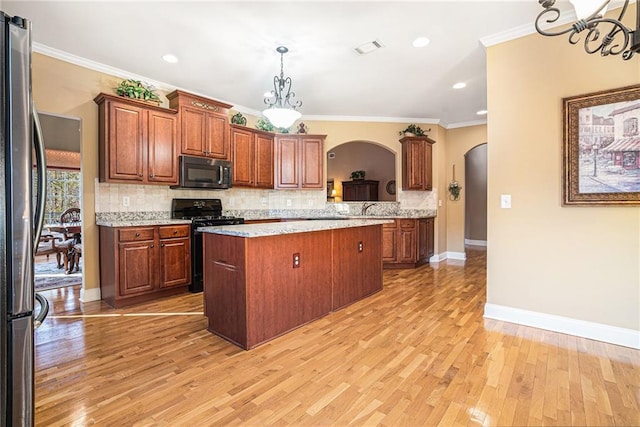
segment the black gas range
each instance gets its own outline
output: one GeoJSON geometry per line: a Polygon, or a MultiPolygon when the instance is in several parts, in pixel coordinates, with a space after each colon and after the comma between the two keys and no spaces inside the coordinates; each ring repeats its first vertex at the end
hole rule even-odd
{"type": "Polygon", "coordinates": [[[191,253],[192,275],[192,282],[188,289],[192,292],[201,292],[203,289],[203,252],[202,233],[196,230],[200,227],[243,224],[245,219],[241,218],[222,215],[222,204],[220,199],[172,199],[171,217],[175,219],[186,219],[191,220],[192,224],[191,229],[191,253]]]}

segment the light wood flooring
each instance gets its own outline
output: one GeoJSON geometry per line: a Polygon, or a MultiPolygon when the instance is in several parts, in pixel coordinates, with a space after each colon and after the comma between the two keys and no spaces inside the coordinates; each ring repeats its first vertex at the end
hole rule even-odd
{"type": "Polygon", "coordinates": [[[482,318],[485,296],[485,251],[469,248],[467,263],[451,261],[412,270],[384,271],[384,291],[250,351],[244,351],[206,331],[206,320],[202,315],[202,294],[187,294],[125,309],[112,309],[102,302],[78,303],[78,287],[46,291],[45,295],[52,301],[53,313],[36,333],[36,426],[153,426],[284,425],[322,426],[337,425],[430,426],[619,425],[640,426],[640,352],[632,349],[482,318]]]}

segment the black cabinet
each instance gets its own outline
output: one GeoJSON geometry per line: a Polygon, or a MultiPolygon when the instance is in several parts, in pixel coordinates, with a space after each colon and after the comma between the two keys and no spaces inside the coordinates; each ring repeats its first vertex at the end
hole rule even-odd
{"type": "Polygon", "coordinates": [[[369,180],[355,180],[351,181],[342,181],[343,191],[343,201],[378,201],[378,187],[379,181],[369,180]]]}

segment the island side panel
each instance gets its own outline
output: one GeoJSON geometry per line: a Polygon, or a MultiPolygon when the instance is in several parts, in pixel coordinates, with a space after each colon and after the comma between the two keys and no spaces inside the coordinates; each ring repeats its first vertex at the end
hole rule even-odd
{"type": "Polygon", "coordinates": [[[245,278],[245,239],[240,237],[205,233],[203,237],[203,270],[205,314],[208,319],[208,330],[222,337],[247,349],[247,314],[245,278]]]}
{"type": "Polygon", "coordinates": [[[361,227],[337,229],[333,231],[333,310],[339,309],[374,293],[382,290],[382,225],[377,225],[361,227]]]}
{"type": "Polygon", "coordinates": [[[304,324],[328,314],[331,310],[331,231],[327,230],[247,239],[247,289],[251,291],[247,294],[248,304],[248,347],[250,348],[281,335],[304,324]],[[294,267],[294,253],[299,255],[299,264],[294,267]]]}

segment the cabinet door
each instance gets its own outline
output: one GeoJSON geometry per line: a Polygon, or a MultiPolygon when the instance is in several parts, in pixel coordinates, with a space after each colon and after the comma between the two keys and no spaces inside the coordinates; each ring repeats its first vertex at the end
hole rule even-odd
{"type": "Polygon", "coordinates": [[[255,137],[255,179],[254,183],[256,187],[274,189],[274,138],[258,134],[255,137]]]}
{"type": "Polygon", "coordinates": [[[399,222],[399,245],[398,262],[416,262],[416,252],[417,248],[416,237],[416,229],[415,220],[400,219],[399,222]]]}
{"type": "Polygon", "coordinates": [[[109,122],[108,126],[109,132],[108,142],[109,160],[109,179],[116,180],[145,181],[144,158],[144,151],[146,135],[145,128],[146,109],[122,103],[109,102],[109,122]]]}
{"type": "Polygon", "coordinates": [[[323,138],[313,137],[302,137],[300,141],[301,147],[301,188],[323,188],[325,184],[324,179],[324,149],[323,138]]]}
{"type": "Polygon", "coordinates": [[[180,110],[181,118],[181,153],[184,154],[202,156],[207,151],[206,146],[206,112],[198,109],[183,106],[180,110]]]}
{"type": "Polygon", "coordinates": [[[177,185],[178,181],[178,168],[177,164],[178,156],[178,142],[177,119],[176,115],[150,110],[148,113],[148,149],[147,153],[148,175],[148,181],[162,183],[172,185],[177,185]]]}
{"type": "Polygon", "coordinates": [[[357,201],[357,199],[356,186],[352,183],[343,182],[342,185],[343,192],[342,199],[344,201],[357,201]]]}
{"type": "Polygon", "coordinates": [[[404,143],[403,148],[403,190],[421,190],[425,188],[425,157],[424,150],[426,142],[411,140],[404,143]]]}
{"type": "Polygon", "coordinates": [[[160,240],[160,269],[161,275],[159,284],[160,288],[165,288],[175,286],[188,285],[191,281],[191,263],[190,238],[165,239],[160,240]]]}
{"type": "Polygon", "coordinates": [[[427,228],[427,255],[429,258],[435,255],[435,233],[434,226],[435,222],[434,218],[426,218],[427,228]]]}
{"type": "Polygon", "coordinates": [[[299,155],[299,146],[297,137],[276,137],[276,158],[275,162],[276,170],[276,177],[275,188],[299,188],[299,167],[298,163],[299,155]]]}
{"type": "Polygon", "coordinates": [[[428,258],[428,226],[427,219],[419,219],[418,222],[417,242],[418,252],[418,260],[424,260],[428,258]]]}
{"type": "Polygon", "coordinates": [[[395,222],[388,224],[383,224],[383,230],[382,243],[383,251],[382,256],[383,262],[387,262],[391,263],[397,261],[397,226],[395,222]]]}
{"type": "Polygon", "coordinates": [[[156,258],[156,251],[153,239],[148,241],[125,243],[119,243],[118,247],[119,275],[119,296],[124,297],[137,295],[154,291],[155,285],[155,271],[157,263],[156,258]]]}
{"type": "Polygon", "coordinates": [[[425,142],[424,145],[424,189],[428,190],[432,190],[432,144],[425,142]]]}
{"type": "Polygon", "coordinates": [[[254,182],[254,134],[247,130],[231,128],[231,153],[233,180],[233,186],[253,186],[254,182]]]}
{"type": "Polygon", "coordinates": [[[206,114],[206,131],[207,135],[206,144],[205,155],[209,157],[228,160],[229,159],[228,128],[227,120],[226,116],[222,116],[209,113],[206,114]]]}

